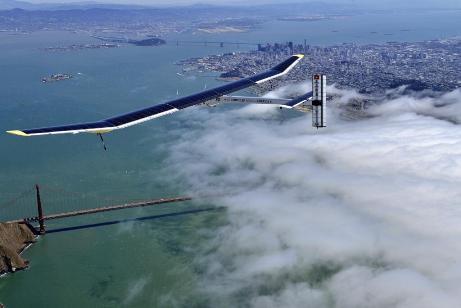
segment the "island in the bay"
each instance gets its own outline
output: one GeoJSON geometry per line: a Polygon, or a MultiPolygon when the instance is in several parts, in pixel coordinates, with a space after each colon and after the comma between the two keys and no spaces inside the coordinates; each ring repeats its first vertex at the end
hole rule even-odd
{"type": "Polygon", "coordinates": [[[131,44],[137,46],[158,46],[166,44],[166,41],[160,38],[156,37],[152,37],[144,39],[131,39],[115,37],[91,36],[94,38],[104,41],[114,43],[124,43],[131,44]]]}

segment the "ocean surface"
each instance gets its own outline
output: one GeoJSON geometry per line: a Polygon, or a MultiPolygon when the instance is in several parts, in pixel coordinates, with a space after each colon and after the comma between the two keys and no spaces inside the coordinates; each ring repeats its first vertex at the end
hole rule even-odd
{"type": "MultiPolygon", "coordinates": [[[[23,254],[31,263],[30,269],[0,278],[0,301],[8,307],[110,307],[207,306],[207,300],[200,291],[201,270],[195,264],[195,247],[213,239],[214,230],[227,222],[225,210],[209,210],[194,214],[188,213],[172,216],[161,215],[199,209],[208,209],[213,205],[205,200],[89,216],[47,223],[48,230],[142,217],[151,217],[142,221],[121,223],[52,233],[40,238],[36,244],[23,254]]],[[[196,76],[178,76],[181,68],[174,63],[182,59],[251,48],[247,45],[218,47],[197,45],[178,46],[171,44],[155,48],[126,46],[116,49],[83,50],[68,52],[45,52],[44,47],[98,42],[86,35],[62,32],[38,32],[30,34],[0,33],[0,131],[96,120],[157,103],[201,90],[219,83],[210,73],[196,76]],[[42,85],[41,77],[60,72],[73,74],[74,79],[42,85]]],[[[108,151],[104,151],[97,136],[85,134],[29,138],[20,138],[0,133],[0,205],[38,183],[44,187],[42,192],[45,211],[51,212],[77,206],[86,207],[132,200],[188,195],[187,179],[179,179],[167,165],[171,147],[180,136],[195,126],[184,117],[173,115],[105,135],[108,151]],[[85,193],[87,202],[80,199],[85,193]]],[[[350,42],[361,44],[395,41],[417,41],[461,36],[461,11],[436,11],[423,13],[372,14],[315,22],[269,22],[248,33],[170,35],[167,40],[210,40],[264,43],[289,40],[302,43],[305,38],[311,45],[326,45],[350,42]]],[[[16,210],[20,213],[25,212],[22,202],[16,210]]]]}

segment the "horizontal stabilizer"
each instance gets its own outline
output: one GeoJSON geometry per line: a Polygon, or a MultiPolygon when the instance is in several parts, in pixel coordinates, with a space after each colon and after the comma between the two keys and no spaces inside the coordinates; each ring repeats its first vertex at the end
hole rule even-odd
{"type": "Polygon", "coordinates": [[[305,94],[297,97],[282,105],[279,107],[291,109],[295,107],[308,101],[308,100],[312,98],[312,92],[309,92],[305,94]]]}

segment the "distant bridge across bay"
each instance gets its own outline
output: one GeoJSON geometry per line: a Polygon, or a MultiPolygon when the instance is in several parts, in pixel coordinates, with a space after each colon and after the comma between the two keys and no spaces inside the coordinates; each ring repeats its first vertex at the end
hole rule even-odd
{"type": "Polygon", "coordinates": [[[246,45],[257,46],[263,43],[248,42],[244,42],[224,41],[202,40],[180,40],[172,41],[174,40],[170,41],[167,41],[168,44],[174,44],[178,46],[183,45],[196,45],[209,46],[213,46],[218,45],[219,47],[223,47],[227,45],[238,46],[236,47],[243,46],[248,46],[246,45]]]}

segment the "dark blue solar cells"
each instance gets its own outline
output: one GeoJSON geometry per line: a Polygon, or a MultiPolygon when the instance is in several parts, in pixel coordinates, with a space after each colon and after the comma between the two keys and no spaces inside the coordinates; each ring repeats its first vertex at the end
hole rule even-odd
{"type": "MultiPolygon", "coordinates": [[[[77,124],[62,126],[24,130],[26,134],[45,133],[60,131],[68,131],[86,129],[111,127],[118,126],[145,118],[171,110],[175,109],[182,109],[211,100],[230,93],[238,91],[253,85],[258,81],[274,76],[285,71],[290,66],[300,58],[296,56],[293,56],[278,65],[267,71],[251,77],[243,79],[218,87],[188,96],[165,103],[153,106],[97,122],[77,124]]],[[[292,100],[287,105],[293,106],[312,95],[312,92],[292,100]]]]}
{"type": "Polygon", "coordinates": [[[275,71],[270,70],[265,72],[264,72],[248,78],[255,82],[266,79],[267,78],[271,77],[280,73],[275,71]]]}
{"type": "Polygon", "coordinates": [[[183,98],[168,102],[168,104],[178,109],[182,109],[198,104],[208,101],[229,93],[234,92],[252,85],[255,83],[248,78],[237,81],[233,82],[229,84],[194,94],[183,98]]]}
{"type": "Polygon", "coordinates": [[[280,72],[279,73],[284,71],[295,62],[300,58],[296,56],[293,56],[288,59],[284,61],[271,69],[278,72],[280,72]]]}
{"type": "Polygon", "coordinates": [[[112,124],[104,121],[101,121],[97,122],[85,123],[77,124],[51,127],[43,128],[32,129],[28,130],[24,130],[24,133],[29,134],[46,133],[60,131],[70,131],[84,129],[100,128],[115,127],[112,124]]]}
{"type": "Polygon", "coordinates": [[[110,118],[105,120],[106,121],[111,123],[117,126],[138,120],[147,117],[154,115],[173,109],[173,107],[167,104],[160,104],[132,112],[122,115],[110,118]]]}

